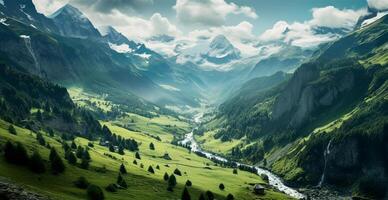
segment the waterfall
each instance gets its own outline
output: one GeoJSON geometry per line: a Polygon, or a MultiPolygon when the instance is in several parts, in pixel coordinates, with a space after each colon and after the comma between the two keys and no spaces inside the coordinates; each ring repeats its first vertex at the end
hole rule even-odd
{"type": "Polygon", "coordinates": [[[332,141],[332,139],[331,139],[326,147],[326,148],[323,154],[324,156],[324,167],[323,172],[321,176],[321,178],[317,186],[319,188],[321,188],[323,183],[324,183],[325,179],[325,174],[327,166],[327,160],[328,160],[327,158],[330,153],[330,149],[332,141]]]}
{"type": "Polygon", "coordinates": [[[21,35],[20,37],[24,40],[26,48],[27,48],[30,54],[33,59],[35,65],[35,69],[38,71],[38,75],[41,75],[41,70],[40,65],[38,61],[36,56],[32,47],[31,41],[31,37],[26,35],[21,35]]]}

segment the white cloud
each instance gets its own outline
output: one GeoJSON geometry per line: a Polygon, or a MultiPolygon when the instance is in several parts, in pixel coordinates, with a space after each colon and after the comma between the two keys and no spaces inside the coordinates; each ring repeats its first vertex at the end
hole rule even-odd
{"type": "Polygon", "coordinates": [[[251,18],[256,19],[258,16],[252,8],[245,6],[239,6],[233,3],[228,3],[223,0],[177,0],[175,6],[173,7],[176,11],[176,15],[178,20],[183,23],[187,23],[204,25],[211,26],[218,26],[224,24],[227,16],[232,14],[236,15],[241,14],[251,18]]]}
{"type": "Polygon", "coordinates": [[[387,10],[388,8],[388,0],[367,0],[368,4],[369,7],[377,10],[387,10]]]}
{"type": "Polygon", "coordinates": [[[353,29],[359,18],[361,16],[367,13],[366,9],[357,10],[357,11],[349,9],[345,9],[341,10],[336,8],[332,6],[326,6],[328,7],[318,8],[314,8],[312,11],[313,18],[309,23],[313,26],[323,27],[334,28],[338,28],[353,29]]]}
{"type": "Polygon", "coordinates": [[[287,43],[291,45],[307,48],[316,46],[322,43],[331,41],[336,39],[341,36],[338,34],[328,32],[326,33],[316,33],[316,29],[321,27],[335,29],[345,29],[349,31],[353,29],[357,22],[359,17],[367,13],[366,9],[355,10],[345,9],[341,10],[331,6],[321,8],[316,8],[312,9],[312,19],[304,22],[295,22],[290,24],[284,21],[279,21],[271,28],[267,30],[259,36],[259,40],[264,43],[278,41],[287,43]]]}

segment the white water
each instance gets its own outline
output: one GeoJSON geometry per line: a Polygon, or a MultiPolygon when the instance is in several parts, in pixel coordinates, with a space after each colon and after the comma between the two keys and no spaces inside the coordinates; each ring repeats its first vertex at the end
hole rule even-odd
{"type": "Polygon", "coordinates": [[[31,44],[31,37],[26,35],[20,35],[20,37],[24,40],[26,48],[27,48],[30,54],[33,59],[35,65],[36,71],[37,69],[39,76],[41,73],[41,69],[38,61],[31,44]]]}
{"type": "MultiPolygon", "coordinates": [[[[247,165],[240,163],[236,163],[238,167],[239,166],[245,166],[254,167],[259,175],[264,174],[268,176],[269,181],[269,185],[273,186],[279,190],[290,196],[298,199],[302,199],[306,196],[296,190],[285,185],[280,178],[271,172],[265,169],[259,168],[261,167],[247,165]]],[[[184,140],[181,141],[180,144],[183,145],[190,147],[191,151],[194,152],[199,152],[203,154],[209,159],[215,159],[222,162],[227,162],[228,160],[222,157],[212,154],[201,149],[199,145],[195,140],[193,131],[187,134],[186,133],[184,140]]],[[[202,116],[202,114],[199,114],[194,117],[194,121],[195,123],[199,123],[202,116]]]]}
{"type": "Polygon", "coordinates": [[[324,154],[324,168],[323,172],[321,176],[320,182],[318,183],[317,187],[321,188],[323,183],[324,183],[325,179],[325,174],[327,166],[327,157],[330,153],[330,149],[332,141],[333,140],[330,140],[323,154],[324,154]]]}

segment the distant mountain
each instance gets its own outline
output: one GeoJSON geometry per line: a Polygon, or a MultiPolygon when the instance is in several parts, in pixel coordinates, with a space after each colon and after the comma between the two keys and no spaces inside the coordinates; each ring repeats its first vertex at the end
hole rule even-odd
{"type": "Polygon", "coordinates": [[[99,32],[85,15],[76,8],[69,4],[67,4],[48,17],[54,21],[58,28],[59,32],[62,36],[78,38],[89,38],[98,39],[102,37],[99,32]]]}
{"type": "Polygon", "coordinates": [[[281,45],[279,51],[273,54],[268,57],[261,60],[251,69],[248,75],[251,78],[271,75],[279,71],[288,72],[292,72],[304,62],[308,60],[313,54],[313,50],[307,49],[303,49],[299,47],[288,45],[281,45]]]}
{"type": "Polygon", "coordinates": [[[179,50],[177,58],[177,62],[181,63],[192,62],[201,66],[218,65],[226,64],[241,58],[241,53],[238,49],[234,47],[226,37],[222,35],[218,35],[210,41],[205,41],[199,42],[195,46],[180,50],[179,50]]]}
{"type": "Polygon", "coordinates": [[[139,45],[132,41],[131,41],[121,33],[119,32],[111,26],[106,26],[108,27],[101,27],[100,30],[102,34],[102,36],[106,42],[117,45],[121,45],[125,44],[128,45],[129,48],[133,50],[137,48],[139,45]]]}
{"type": "Polygon", "coordinates": [[[54,33],[58,32],[58,28],[57,27],[52,20],[51,20],[47,18],[42,14],[38,13],[32,1],[33,0],[2,0],[0,4],[0,12],[1,14],[6,16],[11,17],[24,23],[34,28],[38,28],[38,29],[54,33]]]}
{"type": "MultiPolygon", "coordinates": [[[[338,40],[324,46],[319,51],[315,53],[313,58],[299,67],[289,79],[277,86],[261,90],[265,84],[257,79],[244,85],[235,96],[221,106],[218,114],[208,125],[217,131],[215,137],[225,141],[233,139],[240,139],[241,144],[232,149],[230,156],[240,159],[243,157],[255,163],[261,163],[280,175],[291,184],[316,186],[329,185],[352,188],[354,194],[374,199],[384,199],[387,190],[386,185],[388,165],[385,154],[387,150],[385,145],[388,140],[388,108],[387,96],[388,92],[387,72],[388,66],[388,52],[386,47],[388,43],[388,16],[384,16],[370,25],[355,31],[338,40]],[[377,190],[369,190],[368,185],[372,185],[377,190]]],[[[279,74],[275,74],[272,81],[278,80],[279,74]]]]}

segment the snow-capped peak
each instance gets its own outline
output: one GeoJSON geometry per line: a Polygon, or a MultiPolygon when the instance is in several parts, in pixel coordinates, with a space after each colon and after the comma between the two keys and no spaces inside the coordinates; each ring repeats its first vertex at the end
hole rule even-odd
{"type": "Polygon", "coordinates": [[[53,18],[55,18],[59,16],[60,15],[64,15],[72,17],[74,19],[79,19],[81,21],[89,21],[81,11],[75,7],[69,4],[67,4],[61,8],[51,15],[48,17],[53,18]]]}
{"type": "Polygon", "coordinates": [[[212,41],[209,46],[209,51],[208,49],[207,56],[209,57],[221,59],[225,58],[231,60],[238,59],[240,56],[240,51],[232,45],[228,39],[225,36],[221,35],[217,35],[212,41]],[[225,57],[230,57],[228,58],[225,57]]]}

